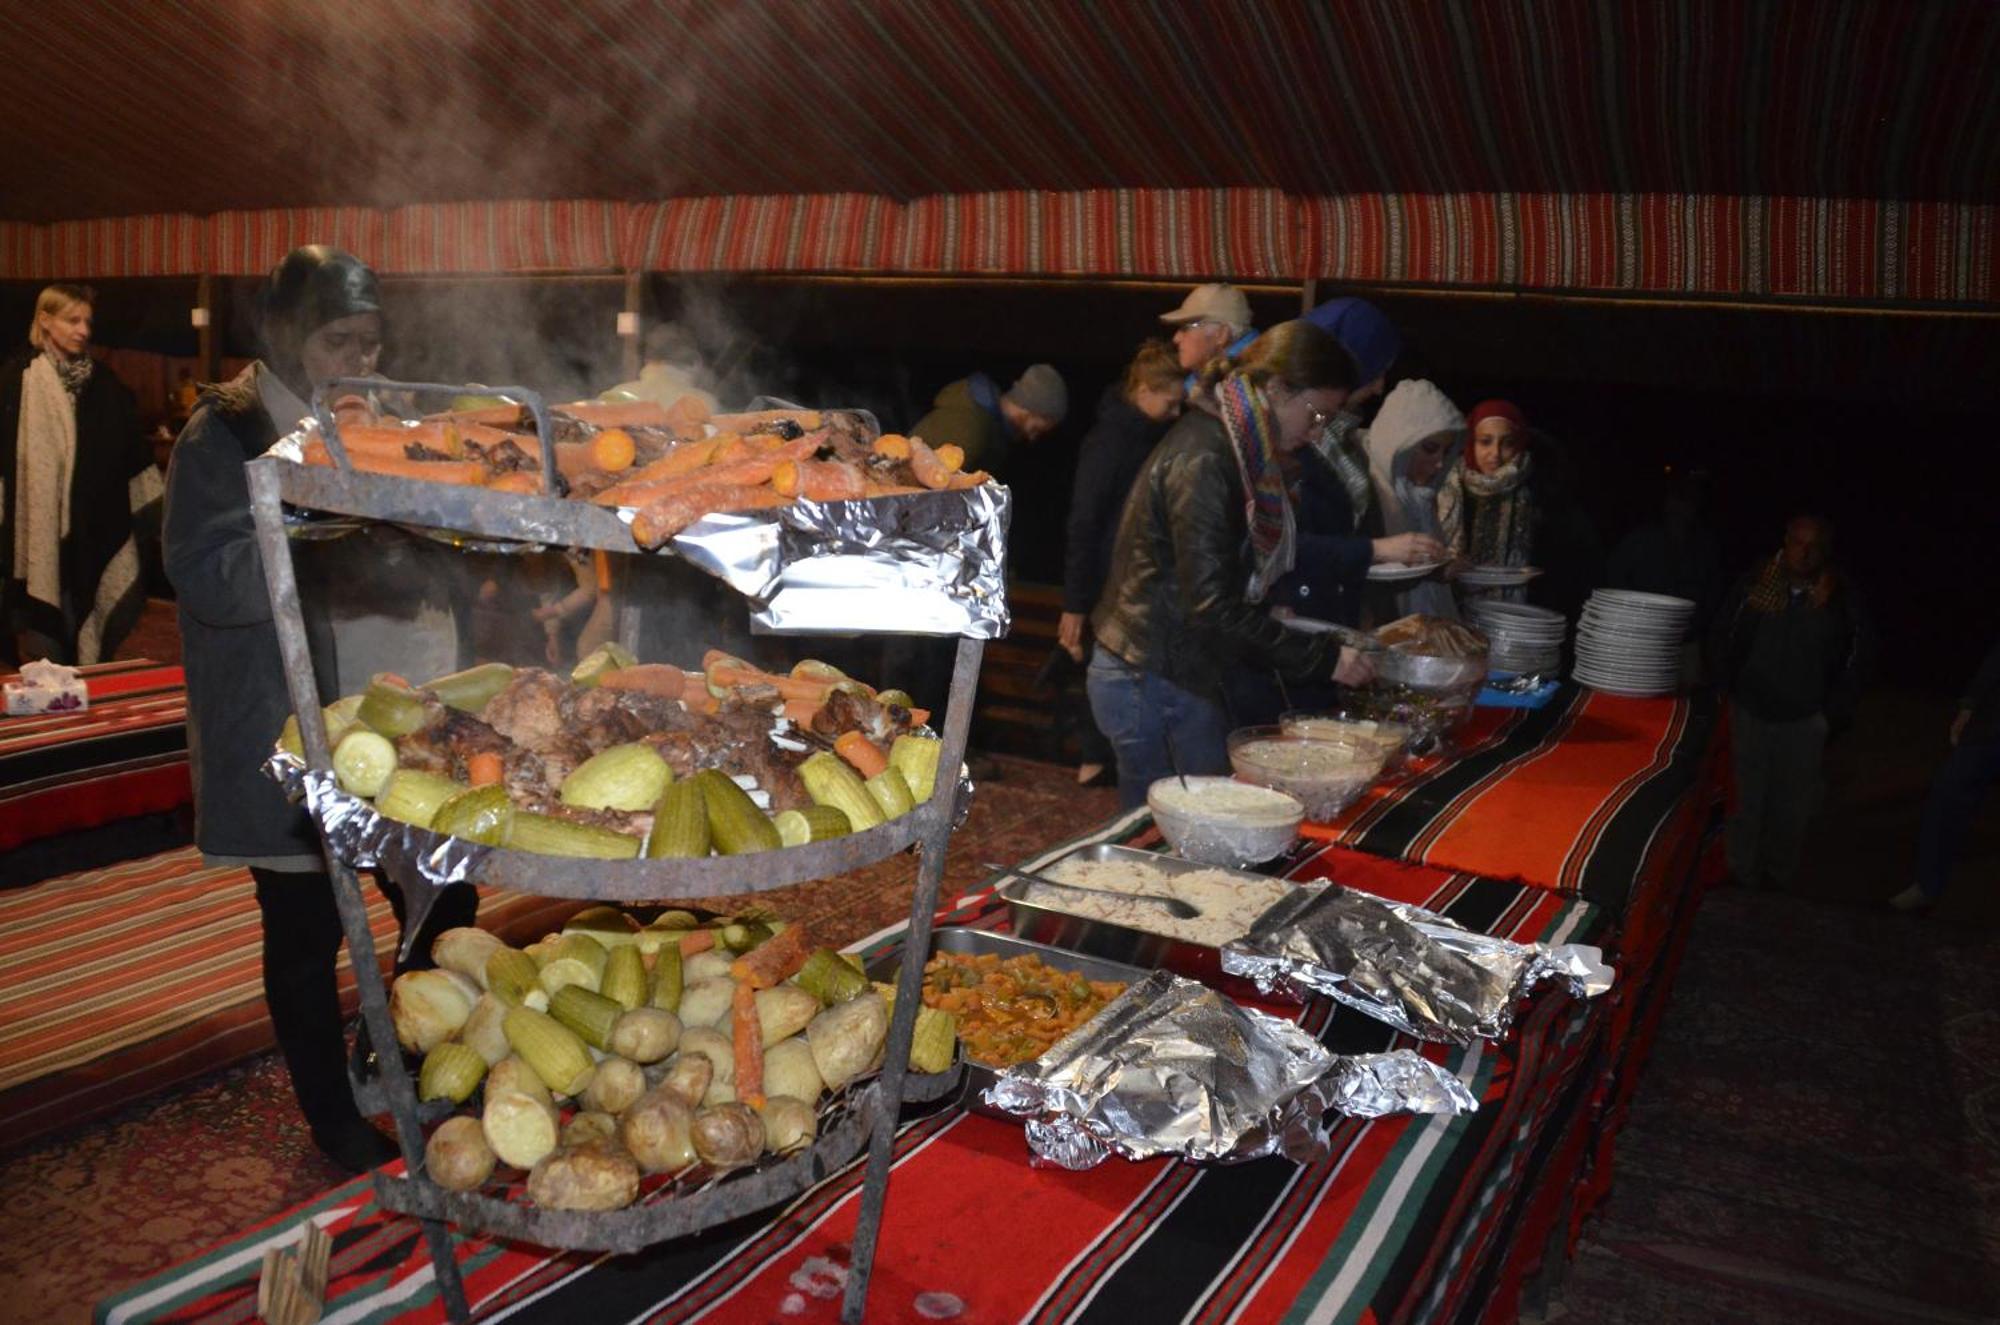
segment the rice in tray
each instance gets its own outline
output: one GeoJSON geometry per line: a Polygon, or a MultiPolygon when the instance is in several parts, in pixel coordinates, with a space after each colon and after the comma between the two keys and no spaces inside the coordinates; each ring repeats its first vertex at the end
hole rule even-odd
{"type": "Polygon", "coordinates": [[[1296,885],[1273,879],[1254,878],[1221,869],[1168,871],[1133,861],[1097,861],[1069,857],[1042,871],[1053,880],[1110,891],[1175,897],[1195,907],[1202,914],[1190,919],[1175,918],[1164,906],[1144,901],[1094,897],[1057,888],[1030,885],[1025,899],[1039,906],[1214,948],[1247,934],[1257,916],[1293,891],[1296,885]]]}

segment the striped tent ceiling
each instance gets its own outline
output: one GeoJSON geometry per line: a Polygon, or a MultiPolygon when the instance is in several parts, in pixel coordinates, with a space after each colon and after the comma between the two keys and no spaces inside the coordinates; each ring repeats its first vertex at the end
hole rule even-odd
{"type": "Polygon", "coordinates": [[[100,0],[87,4],[0,4],[13,112],[0,119],[0,218],[21,221],[342,205],[375,208],[481,199],[657,199],[701,195],[861,194],[894,199],[1025,190],[1261,188],[1304,197],[1381,194],[1806,196],[1980,204],[2000,201],[2000,5],[1939,0],[1340,0],[347,0],[100,0]]]}

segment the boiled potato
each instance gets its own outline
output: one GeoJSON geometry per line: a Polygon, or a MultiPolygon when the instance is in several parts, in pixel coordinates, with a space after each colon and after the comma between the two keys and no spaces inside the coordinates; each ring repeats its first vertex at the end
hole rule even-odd
{"type": "Polygon", "coordinates": [[[802,1032],[822,1008],[818,999],[796,985],[780,984],[774,987],[756,991],[755,1000],[763,1046],[767,1048],[802,1032]]]}
{"type": "Polygon", "coordinates": [[[640,1176],[638,1166],[633,1158],[614,1146],[594,1143],[558,1149],[533,1166],[528,1183],[529,1198],[544,1208],[564,1210],[609,1210],[627,1207],[638,1195],[640,1176]]]}
{"type": "Polygon", "coordinates": [[[702,1110],[695,1118],[692,1127],[692,1140],[699,1158],[718,1168],[735,1167],[753,1162],[765,1148],[765,1129],[760,1116],[746,1104],[731,1102],[702,1110]]]}
{"type": "Polygon", "coordinates": [[[811,1103],[816,1102],[824,1089],[824,1083],[815,1063],[811,1049],[805,1040],[793,1037],[765,1049],[763,1060],[764,1087],[767,1096],[787,1096],[811,1103]]]}
{"type": "Polygon", "coordinates": [[[626,1011],[615,1024],[610,1039],[610,1051],[639,1064],[650,1064],[663,1060],[677,1048],[683,1026],[676,1014],[657,1007],[640,1007],[626,1011]]]}
{"type": "Polygon", "coordinates": [[[659,1088],[669,1091],[685,1102],[690,1109],[699,1107],[706,1096],[714,1075],[714,1069],[710,1059],[701,1053],[689,1051],[684,1047],[670,1065],[660,1083],[659,1088]]]}
{"type": "Polygon", "coordinates": [[[677,1171],[693,1163],[696,1157],[691,1138],[693,1108],[673,1090],[662,1087],[647,1092],[631,1105],[619,1119],[619,1136],[625,1147],[644,1171],[650,1173],[677,1171]]]}
{"type": "Polygon", "coordinates": [[[637,1065],[621,1057],[610,1057],[599,1063],[590,1083],[581,1096],[584,1108],[613,1115],[621,1113],[646,1090],[643,1074],[637,1065]]]}
{"type": "Polygon", "coordinates": [[[495,1169],[496,1157],[485,1136],[480,1121],[469,1116],[461,1115],[446,1119],[433,1133],[425,1146],[425,1170],[432,1179],[448,1190],[467,1191],[476,1189],[485,1183],[495,1169]]]}
{"type": "Polygon", "coordinates": [[[806,1035],[817,1069],[829,1089],[837,1089],[876,1064],[886,1042],[889,1022],[888,1003],[877,993],[871,991],[818,1014],[807,1028],[806,1035]]]}
{"type": "Polygon", "coordinates": [[[766,1134],[765,1147],[776,1155],[789,1154],[810,1144],[816,1138],[816,1111],[813,1106],[795,1097],[773,1095],[767,1097],[761,1117],[766,1134]]]}
{"type": "Polygon", "coordinates": [[[735,982],[726,976],[686,984],[677,1014],[684,1028],[713,1027],[725,1024],[729,1019],[735,982]]]}
{"type": "Polygon", "coordinates": [[[518,1168],[529,1169],[557,1148],[559,1137],[558,1115],[549,1100],[516,1091],[496,1093],[489,1090],[485,1099],[481,1121],[484,1136],[493,1153],[503,1162],[518,1168]]]}
{"type": "Polygon", "coordinates": [[[712,949],[683,958],[683,979],[685,984],[690,985],[713,979],[726,979],[730,977],[731,956],[712,949]]]}
{"type": "Polygon", "coordinates": [[[559,1144],[564,1147],[572,1147],[593,1142],[617,1141],[619,1133],[618,1119],[608,1112],[585,1110],[576,1113],[560,1130],[559,1144]]]}

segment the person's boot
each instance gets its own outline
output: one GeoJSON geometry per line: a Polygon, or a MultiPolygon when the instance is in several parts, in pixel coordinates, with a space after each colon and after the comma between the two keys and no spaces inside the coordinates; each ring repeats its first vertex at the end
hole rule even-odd
{"type": "Polygon", "coordinates": [[[1919,886],[1913,884],[1888,899],[1885,904],[1894,911],[1905,913],[1921,913],[1930,910],[1934,901],[1922,892],[1919,886]]]}
{"type": "Polygon", "coordinates": [[[315,1145],[334,1162],[350,1172],[364,1172],[400,1155],[400,1147],[372,1124],[358,1111],[347,1076],[347,1047],[332,969],[273,972],[266,966],[265,991],[280,1052],[285,1061],[295,1095],[315,1145]]]}

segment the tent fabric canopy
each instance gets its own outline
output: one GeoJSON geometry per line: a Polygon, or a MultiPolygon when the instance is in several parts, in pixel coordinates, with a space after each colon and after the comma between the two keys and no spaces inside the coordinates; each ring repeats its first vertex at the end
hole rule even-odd
{"type": "Polygon", "coordinates": [[[71,122],[22,113],[0,123],[10,180],[0,195],[0,274],[23,278],[264,271],[294,242],[340,242],[393,271],[729,269],[1285,277],[1950,302],[1993,300],[2000,235],[2000,106],[1985,72],[2000,65],[2000,6],[1907,0],[1346,0],[1342,4],[1159,0],[693,0],[568,4],[547,0],[349,0],[338,6],[232,0],[0,8],[0,31],[18,87],[84,91],[71,122]]]}

